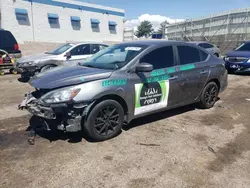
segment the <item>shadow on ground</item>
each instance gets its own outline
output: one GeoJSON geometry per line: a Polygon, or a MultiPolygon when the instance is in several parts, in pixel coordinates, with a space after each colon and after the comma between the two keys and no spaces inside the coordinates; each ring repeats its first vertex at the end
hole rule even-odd
{"type": "MultiPolygon", "coordinates": [[[[54,130],[49,131],[45,131],[43,126],[39,124],[39,120],[35,118],[38,118],[34,116],[30,118],[30,126],[28,130],[29,131],[31,127],[37,127],[36,129],[37,135],[50,141],[51,142],[57,141],[58,140],[62,140],[67,141],[70,143],[76,143],[81,142],[83,138],[84,139],[89,142],[95,142],[95,141],[88,138],[87,135],[83,132],[70,133],[66,133],[62,131],[54,130]]],[[[156,121],[157,121],[171,117],[190,111],[195,110],[195,105],[190,105],[186,106],[167,111],[161,112],[141,118],[136,119],[131,122],[132,123],[126,124],[122,127],[124,131],[128,131],[133,128],[156,121]]],[[[55,124],[50,124],[50,127],[55,127],[55,124]]]]}
{"type": "Polygon", "coordinates": [[[123,130],[127,131],[131,129],[140,126],[144,126],[142,125],[147,124],[164,119],[178,115],[182,114],[186,112],[191,111],[196,109],[196,106],[194,105],[189,105],[181,107],[174,109],[165,111],[156,113],[154,114],[139,118],[134,120],[128,124],[126,125],[124,125],[123,130]]]}

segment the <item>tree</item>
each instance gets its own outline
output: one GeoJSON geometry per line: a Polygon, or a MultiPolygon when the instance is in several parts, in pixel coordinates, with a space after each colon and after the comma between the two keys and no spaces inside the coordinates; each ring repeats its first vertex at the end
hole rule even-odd
{"type": "Polygon", "coordinates": [[[159,34],[165,34],[166,25],[168,24],[170,24],[166,21],[162,23],[161,22],[160,27],[157,32],[159,34]]]}
{"type": "Polygon", "coordinates": [[[146,21],[141,22],[139,26],[137,27],[137,31],[135,35],[139,38],[141,37],[150,35],[153,31],[153,27],[151,23],[150,22],[146,20],[146,21]]]}
{"type": "Polygon", "coordinates": [[[165,25],[161,24],[161,25],[157,32],[159,34],[165,34],[165,25]]]}

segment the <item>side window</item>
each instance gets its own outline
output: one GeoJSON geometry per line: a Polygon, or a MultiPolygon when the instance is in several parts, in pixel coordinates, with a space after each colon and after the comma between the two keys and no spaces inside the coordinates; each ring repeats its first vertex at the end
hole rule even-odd
{"type": "Polygon", "coordinates": [[[90,54],[90,45],[86,44],[88,45],[80,45],[71,50],[71,55],[73,56],[82,55],[86,55],[90,54]]]}
{"type": "Polygon", "coordinates": [[[182,65],[186,64],[199,62],[201,61],[200,56],[200,51],[196,48],[189,46],[177,46],[178,52],[180,63],[180,65],[182,65]]]}
{"type": "Polygon", "coordinates": [[[207,49],[208,48],[213,48],[214,46],[208,43],[203,43],[202,47],[203,45],[203,48],[207,49]]]}
{"type": "Polygon", "coordinates": [[[197,45],[201,47],[204,48],[203,45],[203,43],[200,43],[197,45]]]}
{"type": "Polygon", "coordinates": [[[2,39],[3,41],[2,42],[4,45],[4,47],[12,47],[13,49],[15,43],[16,44],[17,43],[13,36],[9,31],[5,31],[4,33],[3,31],[2,39]]]}
{"type": "Polygon", "coordinates": [[[205,61],[207,59],[208,55],[207,53],[202,50],[200,50],[201,60],[201,61],[205,61]]]}
{"type": "Polygon", "coordinates": [[[159,69],[174,66],[174,55],[172,46],[168,46],[166,47],[162,47],[155,50],[149,53],[142,58],[141,58],[140,62],[142,63],[143,62],[152,64],[154,69],[159,69]]]}
{"type": "Polygon", "coordinates": [[[102,50],[108,47],[104,45],[100,45],[100,50],[102,50]]]}
{"type": "Polygon", "coordinates": [[[98,52],[99,50],[100,52],[100,48],[99,44],[92,44],[91,54],[94,54],[98,52]]]}

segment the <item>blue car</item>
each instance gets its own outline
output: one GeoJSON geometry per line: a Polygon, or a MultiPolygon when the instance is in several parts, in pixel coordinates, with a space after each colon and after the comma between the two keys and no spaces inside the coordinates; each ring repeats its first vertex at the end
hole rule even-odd
{"type": "Polygon", "coordinates": [[[228,72],[233,73],[242,74],[246,74],[250,73],[250,60],[249,62],[250,56],[250,41],[247,41],[232,51],[228,52],[224,58],[225,62],[225,65],[228,71],[228,72]]]}

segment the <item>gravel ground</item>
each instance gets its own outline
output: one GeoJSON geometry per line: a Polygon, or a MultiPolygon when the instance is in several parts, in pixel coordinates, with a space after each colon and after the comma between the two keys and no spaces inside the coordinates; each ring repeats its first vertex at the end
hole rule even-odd
{"type": "Polygon", "coordinates": [[[22,99],[24,93],[32,89],[28,84],[17,82],[18,76],[8,75],[0,77],[0,157],[0,187],[12,188],[25,187],[56,187],[65,188],[70,187],[103,188],[107,187],[112,188],[122,187],[127,188],[167,187],[180,188],[198,188],[202,187],[213,188],[223,187],[232,188],[250,187],[250,125],[249,121],[250,103],[250,81],[248,76],[229,76],[229,85],[226,91],[220,95],[220,99],[213,109],[207,110],[196,109],[192,105],[138,119],[130,123],[119,136],[111,140],[99,143],[87,142],[80,134],[48,133],[40,134],[34,146],[27,145],[27,128],[29,124],[30,115],[26,112],[17,110],[17,105],[22,99]]]}

